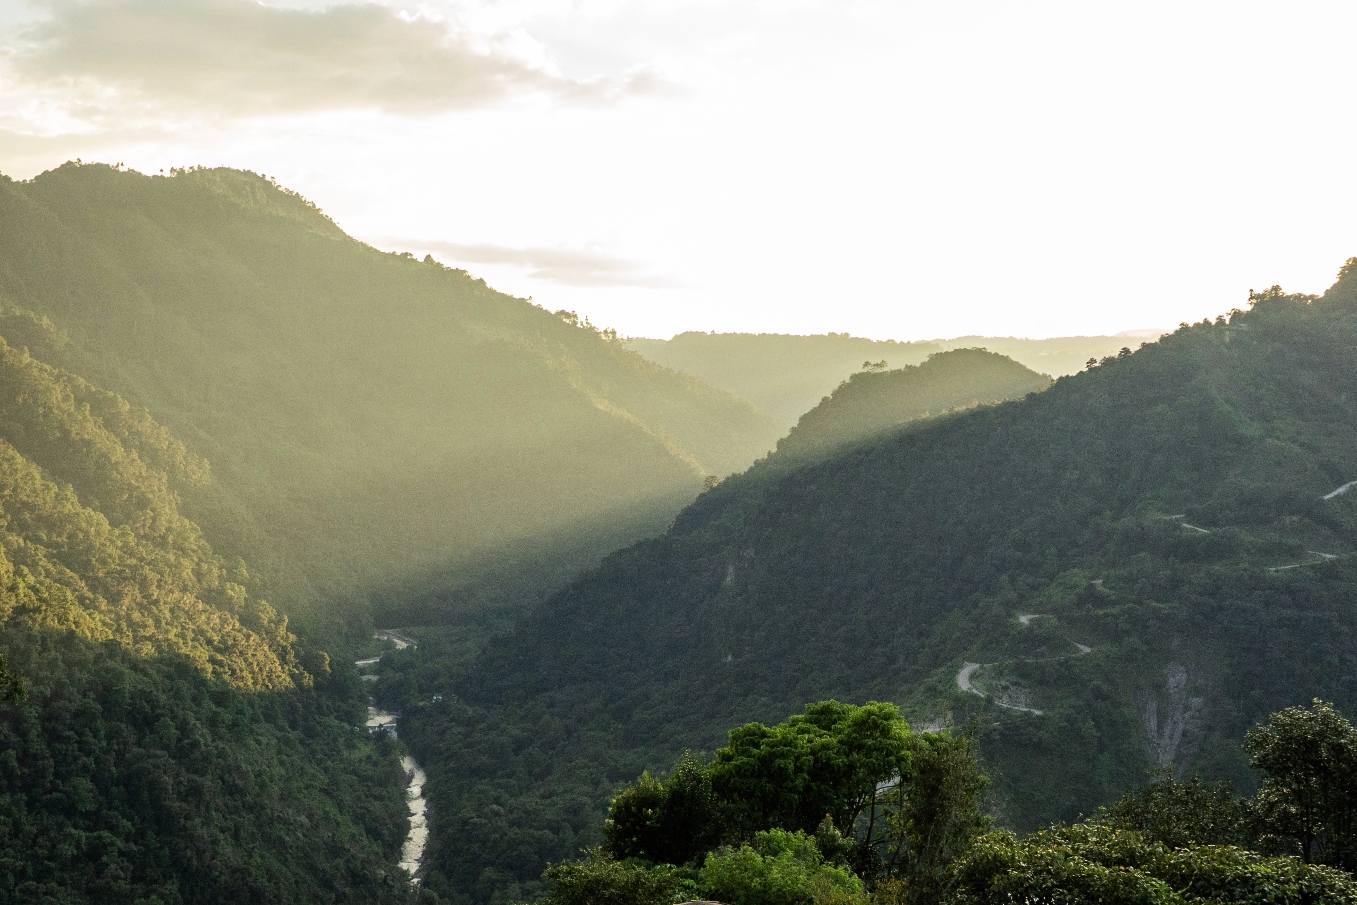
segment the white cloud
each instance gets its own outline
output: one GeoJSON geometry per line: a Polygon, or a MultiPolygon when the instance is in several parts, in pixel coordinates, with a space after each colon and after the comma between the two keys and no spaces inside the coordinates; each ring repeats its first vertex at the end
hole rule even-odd
{"type": "Polygon", "coordinates": [[[619,257],[600,250],[556,247],[514,247],[491,244],[463,244],[437,240],[408,239],[391,237],[373,237],[366,240],[377,247],[392,249],[414,249],[440,255],[458,264],[502,265],[525,269],[529,278],[560,285],[579,287],[625,287],[658,289],[681,288],[688,284],[670,277],[647,273],[644,263],[619,257]]]}
{"type": "Polygon", "coordinates": [[[46,0],[46,19],[23,28],[8,52],[11,76],[21,87],[54,95],[85,119],[115,114],[166,112],[192,118],[224,114],[246,117],[341,109],[368,109],[408,116],[497,105],[529,95],[588,105],[657,89],[659,80],[641,68],[620,76],[566,79],[544,62],[544,53],[524,54],[524,45],[532,42],[522,33],[480,35],[435,15],[409,15],[375,3],[346,4],[315,10],[276,7],[240,0],[46,0]]]}

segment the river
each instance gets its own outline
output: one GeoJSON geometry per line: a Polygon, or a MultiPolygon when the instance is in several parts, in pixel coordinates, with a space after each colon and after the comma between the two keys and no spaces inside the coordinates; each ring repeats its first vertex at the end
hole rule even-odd
{"type": "MultiPolygon", "coordinates": [[[[418,872],[421,867],[428,837],[426,800],[424,794],[426,775],[415,759],[407,754],[400,759],[407,778],[406,793],[410,817],[410,829],[402,848],[400,867],[409,873],[414,884],[419,884],[418,872]]],[[[370,696],[366,725],[369,731],[389,731],[393,738],[397,736],[399,715],[376,707],[370,696]]],[[[379,631],[373,636],[378,639],[392,641],[398,649],[417,646],[413,641],[392,631],[379,631]]],[[[381,656],[356,661],[357,667],[379,664],[381,656]]],[[[364,681],[376,682],[377,676],[365,674],[364,681]]]]}

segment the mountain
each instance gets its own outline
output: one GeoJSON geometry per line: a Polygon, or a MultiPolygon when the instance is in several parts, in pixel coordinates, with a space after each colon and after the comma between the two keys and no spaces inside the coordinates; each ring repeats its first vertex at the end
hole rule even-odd
{"type": "Polygon", "coordinates": [[[810,336],[771,334],[711,334],[687,331],[668,340],[629,338],[626,346],[653,362],[691,374],[746,399],[790,426],[842,381],[861,369],[866,361],[884,359],[895,367],[920,363],[942,348],[930,343],[881,342],[845,334],[810,336]]]}
{"type": "Polygon", "coordinates": [[[178,487],[184,512],[202,526],[224,556],[250,561],[270,597],[317,632],[360,634],[365,613],[433,621],[512,611],[613,549],[659,530],[702,488],[704,477],[738,471],[771,448],[783,428],[744,400],[648,362],[567,311],[554,314],[433,261],[382,253],[350,238],[314,205],[263,177],[228,169],[183,169],[161,178],[71,162],[26,182],[0,182],[0,304],[46,318],[63,339],[46,351],[50,362],[114,392],[173,431],[190,455],[212,462],[211,479],[178,487]]]}
{"type": "Polygon", "coordinates": [[[893,370],[871,370],[854,373],[820,404],[803,415],[788,435],[778,442],[776,453],[779,463],[824,458],[835,451],[915,419],[984,404],[990,404],[1017,398],[1048,388],[1052,381],[1048,376],[1036,373],[1009,358],[979,349],[963,349],[933,354],[922,364],[893,370]]]}
{"type": "MultiPolygon", "coordinates": [[[[247,574],[242,564],[230,565],[212,551],[198,527],[178,512],[177,493],[208,481],[209,468],[152,419],[117,396],[34,360],[26,348],[17,349],[0,340],[0,624],[72,631],[92,641],[115,641],[144,655],[163,652],[185,658],[203,673],[244,689],[275,690],[312,683],[301,661],[308,660],[312,672],[326,670],[324,654],[302,655],[284,617],[246,590],[247,574]]],[[[0,331],[12,323],[43,324],[30,313],[7,311],[0,315],[0,331]]]]}
{"type": "Polygon", "coordinates": [[[1357,493],[1340,491],[1357,481],[1357,263],[1354,258],[1323,298],[1288,295],[1276,288],[1251,297],[1250,310],[1193,325],[1018,400],[909,423],[799,468],[779,468],[773,458],[708,490],[683,512],[666,534],[619,552],[540,606],[461,673],[440,672],[434,650],[391,687],[409,707],[403,730],[435,777],[436,863],[447,885],[479,900],[530,888],[544,860],[564,858],[595,835],[610,793],[645,769],[666,769],[685,748],[712,751],[728,729],[755,720],[775,724],[817,699],[897,701],[916,723],[978,718],[986,767],[996,780],[993,807],[1003,824],[1025,830],[1090,812],[1156,771],[1224,776],[1246,789],[1254,782],[1238,743],[1247,729],[1282,707],[1321,697],[1350,712],[1357,704],[1357,493]]]}
{"type": "Polygon", "coordinates": [[[1038,372],[1061,376],[1082,371],[1088,359],[1116,355],[1123,346],[1139,344],[1122,336],[1082,336],[1035,340],[1006,337],[971,336],[923,342],[878,341],[842,334],[804,336],[773,334],[712,334],[687,331],[668,340],[629,338],[626,346],[654,362],[689,373],[748,400],[791,426],[842,381],[871,362],[885,361],[890,368],[917,365],[936,352],[978,347],[1009,357],[1038,372]]]}
{"type": "Polygon", "coordinates": [[[409,881],[394,869],[408,824],[400,761],[393,746],[354,730],[364,719],[366,693],[352,667],[330,666],[327,655],[293,636],[287,619],[262,599],[244,563],[217,556],[197,525],[179,512],[178,495],[211,484],[211,468],[146,413],[106,390],[32,357],[63,347],[67,337],[32,312],[5,308],[0,313],[0,443],[0,664],[27,687],[23,700],[0,692],[0,901],[209,903],[214,902],[409,902],[409,881]]]}

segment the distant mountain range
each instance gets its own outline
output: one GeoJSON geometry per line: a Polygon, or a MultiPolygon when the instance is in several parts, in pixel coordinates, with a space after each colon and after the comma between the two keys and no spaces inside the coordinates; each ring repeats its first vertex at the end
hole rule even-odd
{"type": "Polygon", "coordinates": [[[1078,336],[1036,340],[1007,337],[962,336],[954,339],[912,342],[880,341],[843,334],[816,335],[681,333],[668,340],[628,338],[627,347],[662,365],[684,371],[750,401],[790,426],[851,374],[862,371],[865,363],[885,361],[888,369],[920,364],[932,353],[957,349],[982,348],[1011,358],[1033,370],[1058,377],[1082,371],[1087,361],[1116,354],[1132,339],[1153,338],[1167,331],[1145,330],[1106,336],[1078,336]]]}
{"type": "Polygon", "coordinates": [[[788,435],[778,442],[774,461],[784,467],[830,456],[837,451],[908,422],[931,415],[944,415],[956,410],[1014,399],[1049,388],[1051,377],[1034,372],[1008,357],[978,349],[960,349],[953,351],[935,353],[920,365],[893,369],[878,368],[855,373],[815,407],[803,415],[788,435]]]}

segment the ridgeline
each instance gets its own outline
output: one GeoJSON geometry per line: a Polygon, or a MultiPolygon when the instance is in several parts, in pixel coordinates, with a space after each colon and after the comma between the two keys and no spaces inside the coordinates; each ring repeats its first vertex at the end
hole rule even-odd
{"type": "Polygon", "coordinates": [[[311,203],[262,177],[234,170],[185,169],[163,178],[72,162],[27,182],[0,182],[0,303],[48,319],[65,341],[46,349],[47,360],[146,409],[212,467],[211,480],[179,489],[185,513],[201,525],[221,553],[250,562],[274,600],[317,632],[361,638],[371,610],[398,621],[501,619],[615,548],[661,530],[703,486],[704,477],[740,470],[771,448],[782,431],[774,420],[739,398],[648,362],[621,347],[614,334],[494,291],[462,271],[375,250],[348,237],[311,203]]]}

